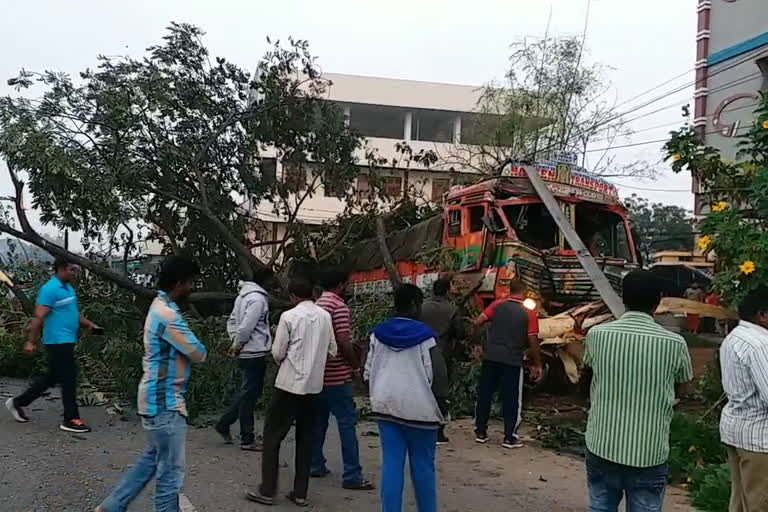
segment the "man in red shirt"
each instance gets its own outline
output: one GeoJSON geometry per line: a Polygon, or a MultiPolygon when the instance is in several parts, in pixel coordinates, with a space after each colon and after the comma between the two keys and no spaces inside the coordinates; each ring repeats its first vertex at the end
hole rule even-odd
{"type": "Polygon", "coordinates": [[[505,437],[502,445],[506,448],[517,448],[522,446],[517,433],[521,420],[523,377],[523,364],[526,348],[530,348],[530,355],[532,360],[531,375],[534,380],[541,379],[541,365],[538,338],[538,320],[535,312],[523,306],[525,286],[520,280],[513,280],[510,285],[510,296],[493,302],[473,321],[476,330],[488,323],[485,346],[482,351],[482,365],[477,394],[478,394],[475,415],[475,426],[476,442],[484,444],[488,441],[487,426],[490,413],[492,398],[501,381],[502,388],[505,437]]]}
{"type": "Polygon", "coordinates": [[[311,476],[322,477],[330,473],[323,452],[323,448],[331,413],[335,416],[339,431],[344,469],[342,484],[345,489],[358,490],[372,490],[374,485],[363,477],[360,461],[356,425],[357,416],[351,382],[354,373],[359,373],[359,364],[352,345],[350,312],[342,297],[347,279],[346,273],[341,268],[328,268],[321,274],[320,283],[325,290],[315,303],[331,315],[335,337],[338,347],[338,356],[327,359],[325,371],[324,386],[318,400],[311,476]]]}

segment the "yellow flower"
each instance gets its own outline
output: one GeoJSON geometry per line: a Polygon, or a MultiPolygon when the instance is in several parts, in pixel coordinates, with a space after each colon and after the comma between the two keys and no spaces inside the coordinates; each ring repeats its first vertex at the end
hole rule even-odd
{"type": "Polygon", "coordinates": [[[768,130],[768,120],[767,120],[763,122],[762,125],[763,128],[768,130]]]}
{"type": "Polygon", "coordinates": [[[698,240],[698,247],[703,251],[707,250],[710,245],[712,242],[712,238],[709,236],[705,235],[698,240]]]}
{"type": "Polygon", "coordinates": [[[678,161],[682,158],[680,154],[678,153],[677,153],[673,155],[673,159],[674,161],[678,161]]]}
{"type": "Polygon", "coordinates": [[[714,212],[722,212],[726,210],[728,206],[726,202],[722,201],[721,201],[711,207],[714,212]]]}
{"type": "Polygon", "coordinates": [[[739,269],[742,274],[747,276],[755,272],[756,268],[754,261],[750,260],[746,260],[743,264],[739,266],[739,269]]]}

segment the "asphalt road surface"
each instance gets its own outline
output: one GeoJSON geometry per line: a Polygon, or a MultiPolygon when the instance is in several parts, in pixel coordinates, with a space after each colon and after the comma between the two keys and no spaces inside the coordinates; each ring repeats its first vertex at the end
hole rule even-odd
{"type": "MultiPolygon", "coordinates": [[[[57,389],[49,397],[41,399],[30,407],[31,423],[16,424],[5,409],[0,410],[0,508],[3,512],[72,511],[91,511],[119,480],[127,467],[131,465],[143,447],[144,436],[136,416],[130,413],[124,418],[108,414],[102,407],[82,408],[81,415],[95,431],[82,436],[59,431],[60,403],[57,389]]],[[[491,442],[482,446],[474,444],[470,422],[453,422],[448,429],[451,445],[438,447],[438,499],[440,512],[498,512],[512,510],[535,512],[586,511],[586,489],[583,462],[576,458],[560,456],[532,445],[513,451],[501,449],[501,425],[491,429],[491,442]]],[[[296,507],[283,498],[273,507],[262,507],[244,500],[245,491],[258,485],[260,474],[260,454],[241,452],[236,446],[224,446],[211,428],[190,428],[188,432],[185,481],[182,491],[186,510],[202,511],[253,511],[258,510],[295,511],[296,507]]],[[[340,486],[341,464],[337,433],[332,424],[325,452],[332,474],[326,478],[310,481],[309,499],[314,511],[380,511],[378,492],[345,491],[340,486]]],[[[379,479],[379,445],[375,423],[359,425],[362,464],[366,475],[377,484],[379,479]]],[[[292,478],[293,440],[290,435],[281,453],[282,464],[280,484],[281,496],[287,492],[292,478]]],[[[664,511],[693,511],[680,491],[670,488],[664,511]]],[[[0,380],[0,398],[19,394],[25,383],[17,380],[0,380]]],[[[151,484],[129,510],[150,511],[153,489],[151,484]]],[[[416,511],[411,487],[407,484],[404,511],[416,511]]]]}

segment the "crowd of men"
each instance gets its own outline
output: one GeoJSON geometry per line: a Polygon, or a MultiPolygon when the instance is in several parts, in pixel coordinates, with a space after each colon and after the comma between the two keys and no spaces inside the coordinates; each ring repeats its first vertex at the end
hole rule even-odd
{"type": "MultiPolygon", "coordinates": [[[[295,431],[294,483],[286,498],[300,507],[308,506],[309,478],[329,475],[323,446],[332,413],[338,426],[343,464],[342,487],[351,491],[371,491],[375,485],[365,477],[360,462],[352,381],[358,375],[368,384],[372,413],[378,424],[381,443],[380,495],[383,512],[401,512],[406,455],[419,512],[437,512],[435,446],[449,442],[444,430],[448,415],[448,386],[456,344],[464,331],[459,310],[451,300],[451,278],[435,281],[432,296],[426,300],[419,287],[403,283],[393,291],[394,314],[372,329],[364,362],[353,344],[351,314],[343,298],[347,275],[339,268],[329,268],[315,281],[296,275],[287,285],[293,307],[282,313],[273,335],[270,327],[268,294],[264,286],[254,282],[243,282],[227,324],[232,356],[239,359],[241,388],[214,428],[227,443],[232,443],[231,426],[240,421],[240,449],[261,452],[261,484],[247,493],[247,500],[272,506],[278,490],[279,448],[293,425],[295,431]],[[254,431],[254,408],[264,388],[268,356],[279,365],[260,443],[254,431]]],[[[587,336],[584,362],[591,370],[591,404],[586,435],[586,464],[590,512],[616,511],[624,499],[627,512],[662,511],[668,475],[669,431],[674,405],[683,385],[692,378],[691,360],[684,338],[657,325],[653,317],[664,289],[653,274],[636,270],[623,279],[623,298],[628,311],[615,321],[591,328],[587,336]]],[[[177,511],[184,472],[187,409],[184,398],[192,364],[205,361],[206,349],[186,324],[179,306],[192,292],[200,272],[196,263],[175,255],[163,263],[157,281],[158,294],[151,305],[144,326],[143,375],[138,388],[138,410],[146,436],[146,448],[112,493],[96,508],[96,512],[124,511],[154,477],[156,512],[177,511]]],[[[728,451],[732,477],[731,512],[768,511],[768,289],[749,292],[739,307],[741,322],[727,337],[721,347],[722,380],[728,400],[721,417],[721,437],[728,451]]],[[[476,356],[482,360],[475,415],[475,442],[488,443],[488,421],[493,394],[500,388],[503,399],[504,448],[519,449],[523,372],[527,352],[530,376],[536,381],[542,376],[537,314],[523,305],[526,289],[521,281],[512,280],[508,295],[491,303],[473,322],[474,332],[487,326],[484,346],[477,345],[476,356]]],[[[40,291],[25,351],[35,352],[40,329],[49,360],[48,372],[20,396],[9,399],[5,405],[18,422],[29,422],[25,408],[50,387],[61,384],[64,409],[63,431],[88,432],[76,406],[76,367],[73,350],[79,328],[102,329],[80,314],[72,285],[73,265],[57,260],[52,278],[40,291]]]]}

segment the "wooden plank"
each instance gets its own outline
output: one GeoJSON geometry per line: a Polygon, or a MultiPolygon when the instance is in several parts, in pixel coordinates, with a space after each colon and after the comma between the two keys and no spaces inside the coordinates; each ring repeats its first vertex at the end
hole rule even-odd
{"type": "Polygon", "coordinates": [[[664,297],[656,311],[656,314],[672,313],[673,314],[696,314],[702,317],[713,318],[717,320],[738,320],[738,314],[722,307],[675,297],[664,297]]]}
{"type": "Polygon", "coordinates": [[[622,300],[615,291],[576,232],[564,215],[557,201],[540,177],[536,168],[532,166],[525,166],[526,172],[534,188],[571,247],[575,252],[578,259],[584,269],[591,279],[603,300],[615,317],[619,318],[625,311],[622,300]]]}

